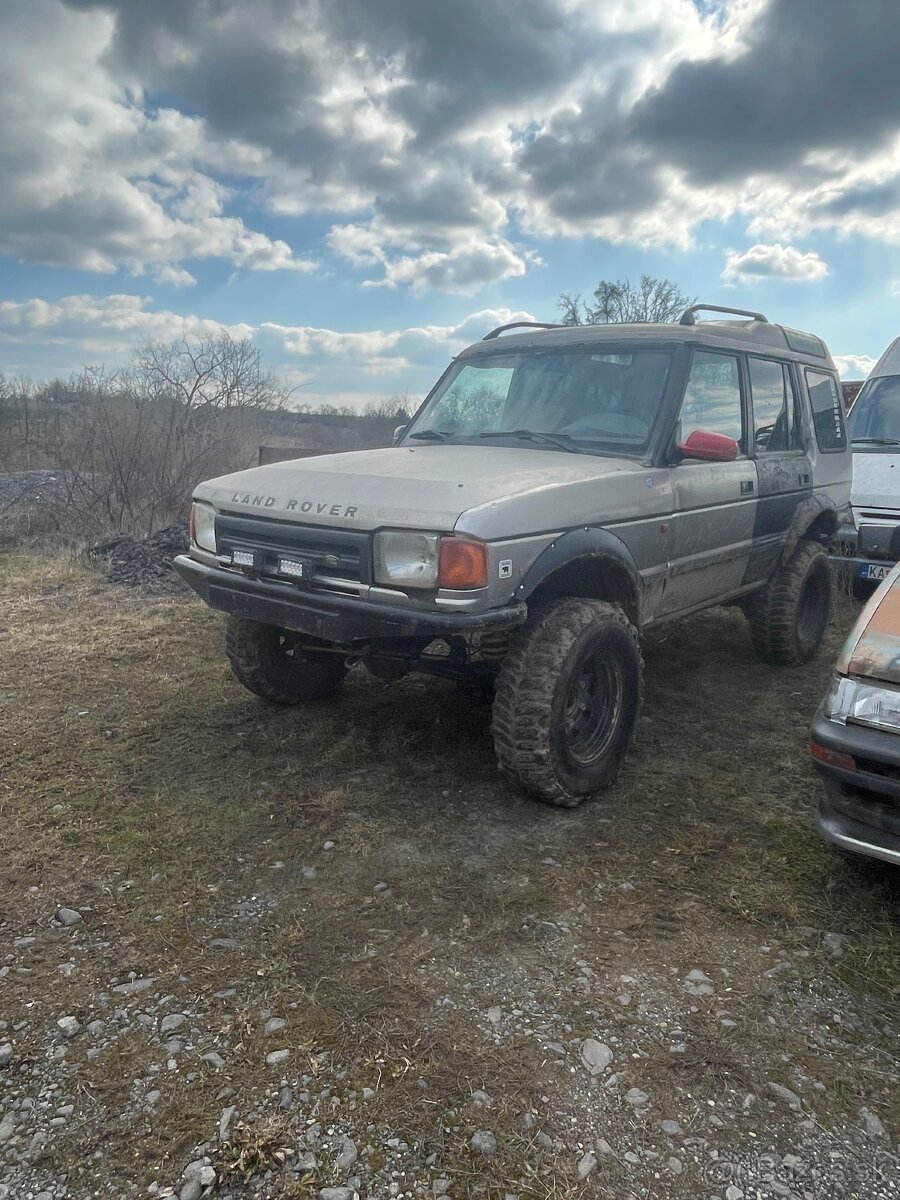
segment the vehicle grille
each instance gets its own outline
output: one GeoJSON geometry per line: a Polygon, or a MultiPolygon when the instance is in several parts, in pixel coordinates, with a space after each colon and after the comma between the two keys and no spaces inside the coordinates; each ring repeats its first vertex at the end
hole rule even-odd
{"type": "Polygon", "coordinates": [[[280,557],[298,558],[309,564],[314,577],[350,580],[366,584],[372,583],[372,542],[369,534],[349,530],[312,526],[255,517],[218,514],[215,521],[217,550],[220,555],[230,557],[234,551],[253,551],[255,559],[254,572],[278,575],[280,557]]]}

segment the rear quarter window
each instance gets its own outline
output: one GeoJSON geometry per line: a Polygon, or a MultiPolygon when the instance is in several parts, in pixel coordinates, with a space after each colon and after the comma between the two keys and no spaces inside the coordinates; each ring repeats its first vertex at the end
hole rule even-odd
{"type": "Polygon", "coordinates": [[[817,442],[820,450],[824,452],[834,452],[846,449],[847,441],[840,387],[835,376],[829,373],[806,368],[805,377],[810,399],[817,442]]]}

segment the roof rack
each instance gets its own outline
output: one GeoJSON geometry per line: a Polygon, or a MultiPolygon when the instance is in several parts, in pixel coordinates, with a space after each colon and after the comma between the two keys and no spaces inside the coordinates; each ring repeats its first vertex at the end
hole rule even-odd
{"type": "Polygon", "coordinates": [[[680,318],[679,323],[683,325],[693,325],[697,323],[694,314],[699,311],[707,311],[744,316],[763,323],[769,323],[766,317],[758,312],[710,304],[696,303],[687,308],[680,318]]]}
{"type": "Polygon", "coordinates": [[[568,327],[559,323],[554,323],[523,321],[518,321],[502,325],[497,327],[484,336],[482,340],[491,340],[496,338],[502,333],[508,330],[518,328],[555,329],[568,327]]]}

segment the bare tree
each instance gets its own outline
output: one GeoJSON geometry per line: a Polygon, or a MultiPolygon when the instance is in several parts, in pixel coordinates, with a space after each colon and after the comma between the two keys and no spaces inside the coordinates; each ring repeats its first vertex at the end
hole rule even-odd
{"type": "Polygon", "coordinates": [[[560,294],[559,305],[563,324],[571,326],[630,322],[643,323],[672,323],[695,301],[682,293],[675,281],[642,275],[637,286],[627,279],[616,281],[601,280],[593,292],[594,303],[590,304],[582,299],[581,294],[560,294]]]}

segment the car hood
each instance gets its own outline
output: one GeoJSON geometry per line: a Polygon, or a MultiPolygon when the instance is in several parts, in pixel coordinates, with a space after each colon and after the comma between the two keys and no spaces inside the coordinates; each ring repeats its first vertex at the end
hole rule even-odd
{"type": "Polygon", "coordinates": [[[895,451],[868,452],[854,449],[852,459],[851,505],[856,509],[900,509],[900,447],[895,451]]]}
{"type": "Polygon", "coordinates": [[[352,452],[288,461],[250,469],[204,482],[195,489],[194,498],[212,503],[219,511],[264,515],[273,519],[371,530],[389,526],[465,532],[487,539],[548,530],[634,512],[636,504],[646,516],[651,487],[656,489],[658,473],[630,460],[573,454],[563,451],[500,446],[430,445],[352,452]]]}
{"type": "Polygon", "coordinates": [[[898,563],[863,608],[845,644],[836,667],[840,673],[868,677],[900,685],[900,563],[898,563]]]}

